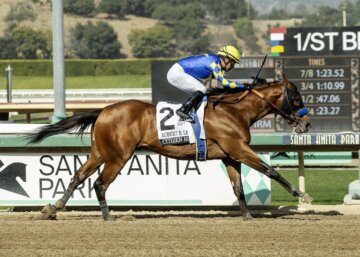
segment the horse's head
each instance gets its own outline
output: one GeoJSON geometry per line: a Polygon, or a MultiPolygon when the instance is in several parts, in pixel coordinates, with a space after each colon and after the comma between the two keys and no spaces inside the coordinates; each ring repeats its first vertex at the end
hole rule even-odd
{"type": "Polygon", "coordinates": [[[299,134],[308,132],[311,126],[308,115],[308,109],[304,107],[304,105],[300,94],[296,86],[292,82],[288,80],[286,76],[283,73],[283,80],[282,82],[284,86],[284,95],[280,104],[279,108],[284,115],[282,115],[288,122],[293,128],[293,131],[299,134]]]}

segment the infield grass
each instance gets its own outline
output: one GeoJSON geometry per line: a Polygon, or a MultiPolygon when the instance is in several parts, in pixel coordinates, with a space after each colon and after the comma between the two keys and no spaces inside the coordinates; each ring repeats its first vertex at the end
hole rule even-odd
{"type": "MultiPolygon", "coordinates": [[[[359,170],[341,169],[305,169],[305,191],[314,199],[313,204],[323,205],[342,204],[344,196],[348,193],[348,185],[353,181],[359,179],[359,170]]],[[[284,188],[279,185],[276,181],[272,180],[271,184],[272,190],[272,205],[280,206],[297,205],[298,203],[298,199],[290,195],[284,188]]],[[[298,173],[297,169],[291,170],[281,170],[280,168],[279,173],[291,183],[298,188],[298,173]]]]}
{"type": "MultiPolygon", "coordinates": [[[[66,89],[80,89],[123,88],[147,88],[151,87],[151,75],[119,75],[117,76],[88,76],[70,77],[66,77],[66,89]]],[[[53,89],[53,78],[44,76],[13,76],[12,87],[14,89],[53,89]]],[[[4,85],[5,90],[6,81],[5,77],[0,77],[0,85],[4,85]]]]}

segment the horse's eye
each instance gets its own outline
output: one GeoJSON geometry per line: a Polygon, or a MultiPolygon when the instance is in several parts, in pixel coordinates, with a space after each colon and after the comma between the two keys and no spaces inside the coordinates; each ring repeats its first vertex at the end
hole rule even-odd
{"type": "Polygon", "coordinates": [[[295,96],[293,100],[294,105],[296,106],[300,106],[301,104],[301,98],[298,94],[298,96],[295,96]]]}

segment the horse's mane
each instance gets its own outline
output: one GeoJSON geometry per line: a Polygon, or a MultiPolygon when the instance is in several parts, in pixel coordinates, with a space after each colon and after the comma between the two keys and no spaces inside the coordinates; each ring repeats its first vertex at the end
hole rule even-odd
{"type": "MultiPolygon", "coordinates": [[[[207,90],[207,95],[212,96],[214,96],[222,94],[226,92],[228,94],[235,94],[241,92],[245,91],[244,90],[239,88],[211,88],[207,90]]],[[[262,83],[258,83],[254,85],[254,89],[259,89],[271,86],[279,83],[279,81],[271,81],[273,82],[262,83]]]]}

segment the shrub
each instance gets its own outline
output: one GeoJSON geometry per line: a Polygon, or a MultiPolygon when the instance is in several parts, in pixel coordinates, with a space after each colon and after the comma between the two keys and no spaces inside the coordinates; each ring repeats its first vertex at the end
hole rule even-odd
{"type": "Polygon", "coordinates": [[[81,16],[90,16],[94,13],[95,9],[95,4],[94,0],[64,0],[63,6],[64,8],[64,12],[81,16]]]}
{"type": "MultiPolygon", "coordinates": [[[[106,60],[100,59],[92,60],[71,59],[69,60],[65,60],[65,72],[66,76],[105,76],[128,75],[150,75],[150,65],[151,61],[150,59],[132,60],[106,60]]],[[[0,70],[4,70],[10,64],[13,68],[13,74],[20,76],[52,76],[53,68],[53,62],[50,60],[11,60],[1,61],[0,59],[0,70]]]]}

